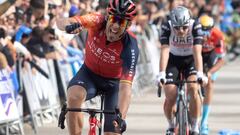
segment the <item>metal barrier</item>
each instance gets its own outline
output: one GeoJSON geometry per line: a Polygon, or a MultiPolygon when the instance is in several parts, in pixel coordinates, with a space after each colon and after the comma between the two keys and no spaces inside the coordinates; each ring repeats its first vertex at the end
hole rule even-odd
{"type": "Polygon", "coordinates": [[[14,88],[11,80],[9,72],[6,69],[0,70],[0,134],[4,134],[8,135],[13,133],[11,132],[14,132],[13,127],[19,128],[16,130],[19,130],[21,135],[24,135],[22,121],[20,118],[20,114],[18,109],[14,92],[14,88]]]}
{"type": "Polygon", "coordinates": [[[35,133],[37,133],[37,127],[42,125],[45,122],[51,122],[57,119],[60,106],[60,102],[59,97],[57,83],[55,73],[54,65],[52,60],[41,59],[38,63],[39,68],[43,70],[48,76],[48,78],[29,65],[31,64],[23,61],[21,62],[24,63],[19,65],[24,65],[20,71],[21,71],[21,78],[24,88],[26,94],[26,98],[29,106],[30,117],[29,121],[33,124],[31,124],[33,129],[34,129],[35,133]]]}

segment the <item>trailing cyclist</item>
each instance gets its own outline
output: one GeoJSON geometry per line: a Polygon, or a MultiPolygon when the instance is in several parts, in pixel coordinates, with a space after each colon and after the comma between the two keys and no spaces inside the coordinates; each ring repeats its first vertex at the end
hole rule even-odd
{"type": "MultiPolygon", "coordinates": [[[[173,84],[164,84],[166,81],[173,82],[179,79],[180,71],[182,71],[185,79],[189,81],[194,81],[198,79],[202,80],[205,85],[207,82],[207,77],[203,75],[202,58],[202,54],[201,56],[203,39],[201,29],[201,25],[196,21],[192,19],[190,12],[188,9],[182,6],[178,6],[170,12],[170,19],[166,22],[161,25],[162,33],[160,37],[161,46],[160,69],[159,75],[157,76],[157,80],[159,84],[163,86],[165,92],[165,96],[164,111],[166,117],[169,125],[165,135],[173,135],[175,129],[174,116],[176,100],[177,92],[177,86],[173,84]]],[[[199,135],[199,123],[201,108],[201,102],[198,93],[199,86],[196,82],[187,84],[188,92],[190,96],[190,103],[189,110],[190,108],[191,126],[191,131],[190,135],[199,135]]]]}
{"type": "Polygon", "coordinates": [[[204,69],[205,70],[208,77],[208,83],[206,87],[204,92],[205,94],[203,104],[203,109],[201,125],[201,134],[204,135],[208,135],[208,118],[210,110],[210,104],[212,100],[213,93],[213,89],[214,81],[216,80],[217,76],[217,72],[224,64],[225,49],[224,40],[224,36],[223,34],[218,28],[214,27],[214,19],[211,17],[207,15],[204,15],[200,16],[199,21],[202,26],[203,36],[204,34],[204,40],[202,52],[204,69]]]}
{"type": "MultiPolygon", "coordinates": [[[[137,45],[137,41],[132,33],[126,30],[130,27],[132,19],[136,16],[136,5],[130,0],[110,0],[107,10],[107,16],[96,13],[87,14],[82,16],[76,16],[66,19],[58,19],[57,24],[61,30],[65,30],[69,33],[75,34],[81,32],[82,29],[87,29],[88,33],[86,44],[86,51],[84,63],[76,76],[75,75],[68,85],[67,98],[67,107],[72,108],[81,107],[84,101],[95,97],[99,92],[99,90],[103,91],[105,95],[104,109],[109,110],[114,110],[117,105],[119,108],[123,119],[119,123],[121,131],[119,132],[115,130],[117,124],[112,124],[116,119],[116,115],[105,115],[104,130],[104,135],[116,135],[120,134],[126,130],[126,125],[125,120],[130,102],[131,96],[132,81],[134,77],[136,65],[139,53],[139,50],[137,45]]],[[[83,114],[73,112],[69,112],[68,117],[68,127],[71,135],[79,135],[82,133],[83,121],[83,114]]]]}

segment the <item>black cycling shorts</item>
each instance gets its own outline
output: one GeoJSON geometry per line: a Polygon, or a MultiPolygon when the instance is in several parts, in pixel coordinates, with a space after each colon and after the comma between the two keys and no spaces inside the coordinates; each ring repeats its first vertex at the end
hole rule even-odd
{"type": "MultiPolygon", "coordinates": [[[[84,63],[78,72],[71,80],[69,83],[68,88],[74,85],[79,85],[85,88],[87,93],[86,100],[93,98],[99,94],[104,93],[105,97],[104,104],[104,109],[107,110],[113,110],[117,107],[118,103],[119,82],[119,79],[109,78],[105,78],[93,73],[84,63]]],[[[113,115],[105,114],[104,117],[105,122],[104,123],[104,132],[115,132],[113,124],[113,120],[115,120],[115,115],[113,115]]]]}
{"type": "Polygon", "coordinates": [[[166,78],[168,82],[176,81],[180,79],[180,72],[182,72],[184,78],[188,78],[191,75],[196,75],[196,71],[194,63],[194,59],[192,55],[188,56],[176,56],[170,53],[167,67],[166,72],[166,78]]]}
{"type": "Polygon", "coordinates": [[[204,69],[206,72],[216,64],[218,58],[217,55],[213,49],[212,51],[208,52],[206,52],[202,53],[203,61],[203,63],[204,69]]]}

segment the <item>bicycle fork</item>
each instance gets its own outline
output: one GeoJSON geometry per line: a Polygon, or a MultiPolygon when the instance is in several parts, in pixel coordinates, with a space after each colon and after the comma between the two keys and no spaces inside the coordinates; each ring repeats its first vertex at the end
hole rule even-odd
{"type": "Polygon", "coordinates": [[[182,135],[188,135],[189,133],[188,113],[188,109],[186,108],[188,108],[187,99],[188,101],[187,96],[185,92],[183,88],[182,90],[182,87],[180,87],[178,93],[177,105],[176,122],[176,127],[178,127],[178,130],[176,130],[177,133],[175,134],[182,135]]]}
{"type": "Polygon", "coordinates": [[[101,123],[99,121],[96,117],[95,114],[93,116],[92,114],[89,118],[89,127],[90,129],[88,135],[96,135],[96,127],[99,127],[101,123]]]}

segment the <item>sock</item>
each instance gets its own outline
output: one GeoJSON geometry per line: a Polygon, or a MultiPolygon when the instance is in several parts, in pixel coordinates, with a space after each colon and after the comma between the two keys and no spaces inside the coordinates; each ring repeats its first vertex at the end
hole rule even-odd
{"type": "Polygon", "coordinates": [[[199,122],[199,118],[192,118],[191,129],[191,131],[195,131],[195,132],[199,133],[199,128],[198,124],[199,122]]]}
{"type": "Polygon", "coordinates": [[[174,119],[168,119],[168,120],[169,127],[167,128],[175,128],[174,119]]]}
{"type": "Polygon", "coordinates": [[[204,104],[203,107],[203,111],[202,118],[201,125],[209,123],[208,122],[208,118],[210,110],[210,106],[206,104],[204,104]]]}

